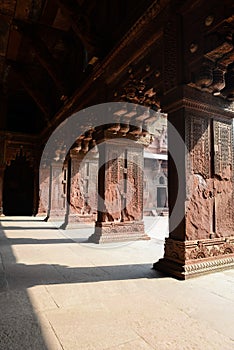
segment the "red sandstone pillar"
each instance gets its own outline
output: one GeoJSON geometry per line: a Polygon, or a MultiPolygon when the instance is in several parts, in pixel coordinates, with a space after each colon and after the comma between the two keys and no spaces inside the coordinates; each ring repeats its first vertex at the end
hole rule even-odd
{"type": "Polygon", "coordinates": [[[66,211],[66,189],[67,167],[66,163],[62,164],[59,160],[58,162],[53,162],[50,167],[50,176],[49,199],[49,207],[47,221],[60,221],[64,220],[66,211]]]}
{"type": "Polygon", "coordinates": [[[222,104],[212,96],[198,92],[196,94],[200,104],[192,100],[191,90],[185,87],[184,94],[188,102],[184,99],[184,107],[172,110],[168,106],[168,120],[174,125],[184,141],[188,151],[188,157],[186,157],[185,148],[179,147],[170,133],[169,126],[169,151],[177,148],[180,157],[177,165],[170,156],[168,166],[169,172],[169,200],[170,220],[169,224],[170,234],[166,241],[164,258],[154,264],[154,268],[182,279],[234,266],[234,193],[233,162],[233,137],[232,112],[224,109],[224,101],[222,104]],[[178,225],[174,222],[179,215],[181,219],[178,225]],[[177,210],[176,216],[172,213],[177,210]],[[178,177],[180,177],[180,187],[178,177]]]}
{"type": "Polygon", "coordinates": [[[63,227],[64,229],[71,228],[78,228],[85,224],[94,223],[96,218],[96,213],[97,183],[97,162],[88,159],[84,159],[84,154],[80,153],[75,149],[70,149],[70,158],[68,164],[68,183],[67,200],[68,202],[65,220],[63,227]]]}
{"type": "Polygon", "coordinates": [[[48,165],[44,165],[44,166],[40,168],[39,181],[39,202],[38,207],[37,216],[43,216],[47,217],[48,213],[49,203],[49,198],[50,178],[50,168],[48,165]]]}
{"type": "Polygon", "coordinates": [[[109,242],[138,240],[139,239],[149,239],[144,230],[143,215],[143,145],[132,142],[122,139],[113,139],[106,141],[99,145],[99,162],[98,185],[98,216],[94,234],[89,239],[90,242],[100,243],[109,242]]]}

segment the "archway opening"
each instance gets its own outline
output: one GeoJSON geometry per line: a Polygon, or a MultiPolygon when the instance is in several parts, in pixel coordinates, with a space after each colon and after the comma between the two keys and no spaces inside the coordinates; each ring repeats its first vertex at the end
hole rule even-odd
{"type": "Polygon", "coordinates": [[[6,167],[4,176],[3,197],[3,210],[5,215],[12,215],[16,216],[33,215],[33,198],[34,188],[33,190],[34,178],[33,169],[31,168],[29,163],[24,156],[21,155],[16,157],[16,160],[12,161],[10,165],[6,167]]]}

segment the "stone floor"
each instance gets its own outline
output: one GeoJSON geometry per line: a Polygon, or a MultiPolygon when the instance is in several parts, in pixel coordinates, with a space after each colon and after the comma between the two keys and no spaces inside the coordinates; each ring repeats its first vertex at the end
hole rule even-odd
{"type": "Polygon", "coordinates": [[[57,228],[58,224],[44,222],[39,218],[3,217],[0,224],[0,350],[40,350],[44,349],[85,350],[116,350],[189,349],[216,350],[234,349],[234,271],[229,270],[184,281],[179,281],[159,274],[151,269],[152,264],[163,255],[163,241],[167,231],[167,218],[146,218],[146,230],[151,237],[151,241],[138,241],[130,243],[97,245],[85,243],[92,228],[63,231],[57,228]]]}

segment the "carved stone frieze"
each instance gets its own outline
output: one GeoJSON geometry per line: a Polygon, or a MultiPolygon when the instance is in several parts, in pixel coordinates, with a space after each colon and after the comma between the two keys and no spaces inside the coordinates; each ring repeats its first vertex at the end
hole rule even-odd
{"type": "Polygon", "coordinates": [[[224,238],[216,238],[204,240],[200,240],[186,241],[183,242],[174,240],[170,238],[166,238],[165,253],[165,257],[171,260],[174,260],[178,262],[184,262],[186,259],[186,263],[188,263],[192,260],[195,260],[220,256],[228,254],[234,254],[234,236],[224,238]]]}
{"type": "Polygon", "coordinates": [[[173,275],[181,279],[185,279],[197,275],[210,272],[211,271],[220,270],[234,266],[234,236],[226,238],[219,238],[203,240],[187,241],[177,241],[170,238],[166,239],[164,259],[160,259],[157,263],[154,264],[154,268],[173,275]]]}

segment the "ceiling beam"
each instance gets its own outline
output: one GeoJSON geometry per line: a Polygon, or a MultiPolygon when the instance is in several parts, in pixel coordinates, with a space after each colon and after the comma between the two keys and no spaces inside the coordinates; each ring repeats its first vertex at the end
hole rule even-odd
{"type": "Polygon", "coordinates": [[[91,22],[87,14],[82,7],[77,2],[73,6],[69,4],[66,0],[56,0],[59,6],[63,12],[69,19],[71,23],[71,26],[76,35],[78,36],[86,50],[93,55],[99,56],[101,53],[101,51],[104,40],[97,36],[95,32],[91,28],[91,22]]]}
{"type": "Polygon", "coordinates": [[[50,126],[50,117],[52,113],[51,109],[47,103],[45,97],[41,91],[41,90],[37,89],[33,86],[31,77],[29,76],[27,71],[25,69],[14,62],[11,62],[10,64],[15,73],[19,79],[20,82],[29,95],[30,95],[41,111],[43,115],[43,117],[47,125],[50,126]]]}
{"type": "Polygon", "coordinates": [[[32,25],[18,21],[15,21],[15,29],[19,31],[25,38],[27,38],[30,46],[37,58],[42,67],[46,70],[54,82],[56,86],[60,96],[60,100],[66,100],[68,93],[66,85],[60,72],[61,70],[59,67],[57,62],[42,39],[40,38],[35,29],[32,25]]]}

